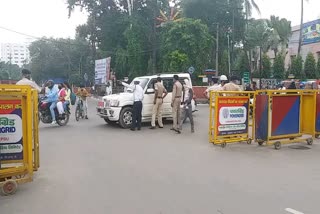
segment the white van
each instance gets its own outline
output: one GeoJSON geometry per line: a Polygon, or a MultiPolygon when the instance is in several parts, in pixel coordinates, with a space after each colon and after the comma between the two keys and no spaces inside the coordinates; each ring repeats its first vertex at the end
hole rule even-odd
{"type": "MultiPolygon", "coordinates": [[[[108,96],[104,96],[102,101],[98,102],[97,110],[97,114],[102,118],[109,124],[116,123],[118,122],[121,127],[126,128],[130,128],[132,121],[133,92],[129,89],[125,89],[125,92],[118,94],[113,94],[108,96]]],[[[142,122],[147,122],[151,121],[153,107],[154,95],[153,83],[157,80],[158,75],[151,76],[144,76],[135,78],[131,83],[132,85],[135,80],[140,81],[140,85],[144,90],[145,93],[143,103],[142,118],[142,122]]],[[[165,119],[172,118],[172,109],[171,104],[173,84],[173,76],[176,74],[161,74],[162,81],[164,86],[168,92],[168,95],[164,98],[162,117],[165,119]]],[[[189,74],[185,73],[181,74],[177,74],[181,83],[182,83],[184,79],[188,79],[191,85],[192,85],[191,79],[189,74]]],[[[195,103],[193,99],[192,104],[192,108],[195,112],[195,103]]]]}

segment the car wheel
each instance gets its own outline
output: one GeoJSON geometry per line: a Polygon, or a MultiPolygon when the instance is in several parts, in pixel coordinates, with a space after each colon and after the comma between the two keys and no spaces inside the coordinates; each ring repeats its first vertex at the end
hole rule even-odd
{"type": "Polygon", "coordinates": [[[109,124],[110,125],[114,125],[118,122],[116,121],[111,121],[107,118],[104,118],[105,122],[109,124]]]}
{"type": "Polygon", "coordinates": [[[120,114],[119,123],[122,128],[126,128],[126,129],[131,127],[132,121],[132,115],[133,111],[132,107],[126,107],[122,109],[120,114]]]}

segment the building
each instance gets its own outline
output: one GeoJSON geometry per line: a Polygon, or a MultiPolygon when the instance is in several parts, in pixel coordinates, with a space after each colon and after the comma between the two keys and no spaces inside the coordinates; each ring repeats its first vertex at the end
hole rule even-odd
{"type": "Polygon", "coordinates": [[[29,43],[3,43],[2,45],[1,43],[0,56],[0,61],[9,62],[9,63],[19,65],[17,66],[21,67],[25,64],[28,64],[30,60],[30,54],[28,49],[29,43]]]}
{"type": "MultiPolygon", "coordinates": [[[[317,61],[320,57],[320,19],[314,21],[308,22],[304,24],[303,23],[302,44],[300,53],[301,55],[304,62],[307,56],[310,51],[314,56],[317,61]]],[[[292,34],[289,40],[289,43],[287,48],[287,52],[285,60],[285,66],[287,70],[290,67],[292,58],[298,55],[298,51],[300,32],[300,26],[301,25],[292,27],[292,34]]],[[[274,61],[275,56],[273,51],[269,51],[268,54],[272,61],[274,61]]],[[[278,50],[281,50],[280,46],[278,50]]]]}

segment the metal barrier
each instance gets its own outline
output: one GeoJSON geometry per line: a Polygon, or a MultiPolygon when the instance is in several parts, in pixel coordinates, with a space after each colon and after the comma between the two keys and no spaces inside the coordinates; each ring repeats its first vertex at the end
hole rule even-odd
{"type": "MultiPolygon", "coordinates": [[[[254,92],[246,92],[248,91],[241,92],[237,91],[237,92],[228,91],[220,92],[216,92],[212,91],[210,94],[210,105],[209,128],[209,142],[215,144],[220,145],[224,147],[229,143],[233,143],[245,141],[249,144],[251,144],[253,138],[250,136],[250,132],[249,128],[251,125],[254,130],[254,123],[250,124],[249,107],[250,109],[250,99],[254,94],[254,92]]],[[[254,117],[255,112],[253,110],[253,119],[254,117]]]]}
{"type": "Polygon", "coordinates": [[[4,85],[0,85],[0,167],[0,188],[3,194],[7,195],[15,193],[18,184],[29,182],[33,180],[33,172],[38,170],[39,166],[39,149],[38,126],[38,93],[29,86],[4,85]]]}
{"type": "Polygon", "coordinates": [[[275,90],[268,90],[266,91],[257,91],[255,97],[255,114],[254,118],[255,130],[254,138],[261,146],[265,141],[267,145],[274,145],[275,149],[280,149],[282,144],[287,144],[305,141],[312,146],[315,126],[315,111],[316,113],[315,104],[315,91],[309,90],[287,90],[283,91],[275,90]],[[302,136],[308,133],[311,137],[302,136]]]}

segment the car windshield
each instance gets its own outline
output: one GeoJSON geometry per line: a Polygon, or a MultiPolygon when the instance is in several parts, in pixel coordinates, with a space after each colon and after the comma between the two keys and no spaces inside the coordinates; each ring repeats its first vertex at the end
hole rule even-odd
{"type": "MultiPolygon", "coordinates": [[[[147,84],[149,80],[148,78],[135,78],[130,84],[131,86],[134,85],[134,81],[139,81],[140,82],[139,85],[144,89],[147,84]]],[[[131,92],[133,91],[129,88],[127,88],[127,92],[131,92]]]]}

